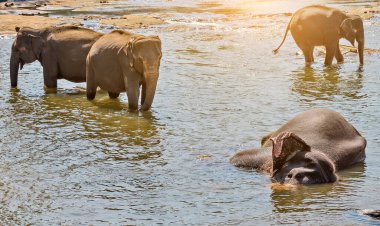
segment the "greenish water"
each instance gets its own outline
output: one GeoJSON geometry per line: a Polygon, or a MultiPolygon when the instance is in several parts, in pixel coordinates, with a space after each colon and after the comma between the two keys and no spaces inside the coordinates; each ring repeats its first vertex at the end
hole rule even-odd
{"type": "MultiPolygon", "coordinates": [[[[250,225],[287,224],[354,225],[380,224],[380,222],[357,213],[358,209],[379,208],[380,164],[380,92],[379,53],[365,53],[365,66],[359,68],[357,54],[345,54],[345,63],[327,68],[323,66],[323,56],[316,54],[317,63],[305,69],[303,56],[295,53],[299,51],[290,35],[278,55],[273,55],[270,51],[278,45],[290,17],[281,13],[292,12],[303,5],[325,1],[288,1],[224,1],[210,6],[200,5],[193,1],[152,1],[118,2],[119,6],[111,5],[117,15],[128,11],[122,5],[163,18],[168,24],[134,31],[143,34],[159,34],[163,44],[163,55],[158,86],[152,110],[146,113],[128,113],[126,94],[113,101],[104,93],[100,93],[92,103],[86,100],[85,85],[59,81],[58,94],[45,94],[43,87],[42,69],[39,63],[26,65],[19,75],[19,90],[11,90],[8,67],[12,37],[0,39],[0,110],[0,220],[1,224],[71,225],[86,224],[179,225],[250,225]],[[314,107],[328,108],[341,112],[368,140],[366,162],[339,173],[340,180],[333,184],[300,187],[288,190],[272,188],[270,178],[260,172],[239,170],[227,162],[235,151],[259,146],[261,137],[274,130],[298,113],[314,107]]],[[[375,36],[380,31],[380,17],[377,15],[364,23],[366,32],[366,47],[380,50],[380,40],[375,36]]],[[[351,1],[327,1],[331,6],[345,9],[351,1]]],[[[355,2],[355,5],[367,5],[369,1],[355,2]]],[[[87,26],[98,26],[87,20],[87,26]]]]}

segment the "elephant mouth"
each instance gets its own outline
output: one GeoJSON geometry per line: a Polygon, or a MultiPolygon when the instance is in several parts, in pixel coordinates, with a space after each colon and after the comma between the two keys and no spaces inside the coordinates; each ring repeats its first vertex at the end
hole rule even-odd
{"type": "Polygon", "coordinates": [[[24,60],[20,59],[19,65],[20,69],[21,70],[22,70],[25,63],[24,60]]]}

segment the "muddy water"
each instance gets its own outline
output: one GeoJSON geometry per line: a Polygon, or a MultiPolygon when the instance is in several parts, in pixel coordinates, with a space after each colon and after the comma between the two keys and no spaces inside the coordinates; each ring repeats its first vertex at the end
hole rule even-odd
{"type": "MultiPolygon", "coordinates": [[[[125,93],[118,100],[110,100],[105,93],[99,93],[93,102],[86,101],[84,85],[60,80],[58,94],[45,94],[43,89],[42,70],[38,63],[25,66],[19,77],[19,90],[10,90],[8,61],[11,38],[0,39],[0,109],[0,221],[4,224],[56,224],[75,225],[80,224],[195,225],[240,224],[244,225],[283,224],[332,224],[353,225],[380,224],[379,222],[357,213],[357,209],[379,207],[378,191],[380,178],[379,154],[380,94],[379,53],[366,53],[364,67],[359,68],[356,54],[346,54],[344,64],[326,68],[322,66],[323,56],[316,53],[317,62],[310,68],[305,68],[302,55],[297,55],[298,50],[290,36],[276,57],[270,51],[279,44],[289,18],[285,13],[291,12],[311,1],[256,1],[221,2],[167,1],[163,7],[160,1],[152,1],[152,5],[137,1],[125,3],[131,10],[138,8],[140,13],[148,13],[163,18],[168,24],[135,31],[145,34],[159,34],[163,43],[163,57],[156,97],[151,111],[143,114],[128,113],[125,93]],[[340,112],[368,139],[366,162],[339,173],[340,179],[337,183],[296,188],[273,187],[268,176],[261,173],[236,169],[227,162],[234,151],[259,146],[259,139],[299,112],[316,107],[330,108],[340,112]]],[[[365,22],[367,48],[380,49],[379,38],[380,20],[378,15],[365,22]]],[[[330,5],[343,8],[350,5],[344,1],[332,1],[330,5]]],[[[356,5],[370,4],[364,1],[356,5]]],[[[87,21],[88,27],[95,24],[87,21]]]]}

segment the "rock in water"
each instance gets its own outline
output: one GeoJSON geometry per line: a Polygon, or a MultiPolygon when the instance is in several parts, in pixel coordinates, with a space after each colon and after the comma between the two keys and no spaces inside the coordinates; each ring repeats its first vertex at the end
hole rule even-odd
{"type": "Polygon", "coordinates": [[[365,209],[363,210],[358,211],[364,215],[366,215],[377,218],[380,218],[380,210],[365,209]]]}

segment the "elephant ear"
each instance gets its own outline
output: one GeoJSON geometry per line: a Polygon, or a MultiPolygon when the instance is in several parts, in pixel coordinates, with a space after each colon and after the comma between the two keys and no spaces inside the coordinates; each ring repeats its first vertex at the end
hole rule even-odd
{"type": "Polygon", "coordinates": [[[38,36],[31,36],[30,35],[31,39],[32,50],[37,60],[41,61],[41,54],[43,49],[45,45],[45,42],[42,37],[38,36]]]}
{"type": "Polygon", "coordinates": [[[309,145],[302,139],[293,133],[291,132],[282,132],[277,136],[271,139],[273,145],[272,150],[272,175],[273,175],[282,168],[285,163],[295,156],[298,152],[302,151],[306,151],[307,153],[311,149],[309,145]]]}
{"type": "Polygon", "coordinates": [[[128,43],[123,46],[118,52],[118,55],[123,49],[124,54],[126,54],[129,64],[130,67],[133,68],[134,68],[134,58],[133,51],[135,42],[138,41],[138,37],[132,37],[128,42],[128,43]]]}
{"type": "Polygon", "coordinates": [[[354,29],[352,23],[352,19],[350,18],[344,19],[340,26],[340,32],[344,38],[346,38],[354,47],[355,45],[355,39],[356,33],[354,29]]]}
{"type": "Polygon", "coordinates": [[[126,52],[129,63],[129,66],[132,68],[134,68],[134,64],[133,49],[134,40],[136,39],[132,38],[129,42],[126,47],[127,52],[126,52]]]}

